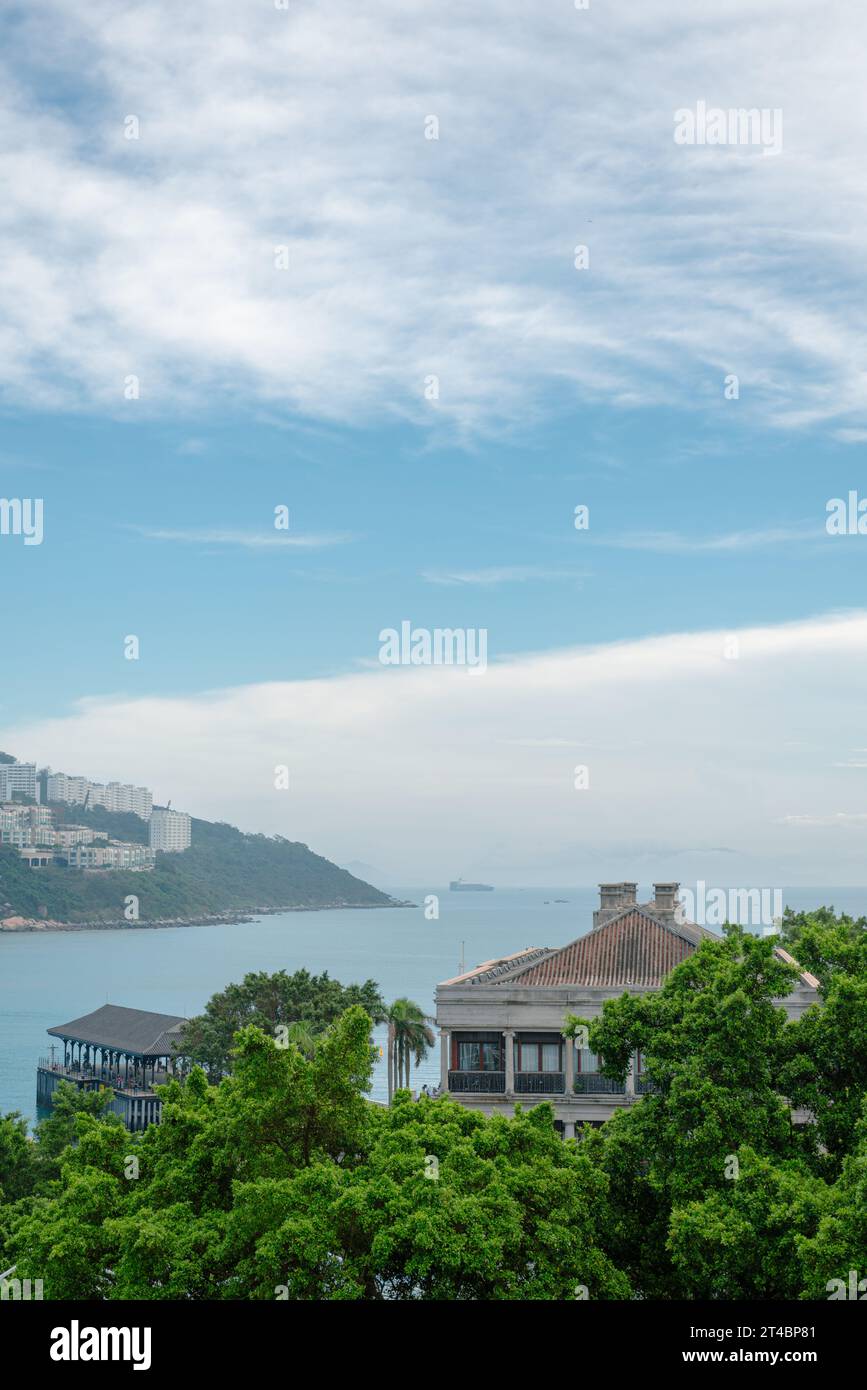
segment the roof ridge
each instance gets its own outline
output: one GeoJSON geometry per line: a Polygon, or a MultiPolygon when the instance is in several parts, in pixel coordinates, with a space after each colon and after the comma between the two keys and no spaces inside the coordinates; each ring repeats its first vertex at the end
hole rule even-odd
{"type": "Polygon", "coordinates": [[[785,962],[790,964],[797,970],[800,979],[804,981],[810,986],[816,989],[820,989],[820,981],[810,972],[800,965],[799,961],[794,957],[783,946],[774,946],[774,953],[782,958],[785,962]]]}
{"type": "Polygon", "coordinates": [[[439,983],[443,986],[453,985],[470,980],[495,977],[521,970],[535,964],[553,949],[549,947],[527,947],[515,952],[491,958],[454,977],[439,983]]]}
{"type": "MultiPolygon", "coordinates": [[[[620,920],[629,913],[638,912],[656,925],[695,945],[692,937],[688,934],[690,930],[700,933],[707,931],[698,924],[690,921],[678,923],[674,917],[670,918],[661,916],[654,912],[652,903],[644,904],[635,902],[622,905],[603,921],[593,926],[587,936],[598,933],[620,920]]],[[[712,938],[716,934],[708,932],[712,938]]]]}
{"type": "Polygon", "coordinates": [[[593,988],[654,987],[683,959],[697,950],[702,938],[702,929],[696,924],[683,924],[664,921],[643,904],[631,903],[624,905],[604,921],[576,938],[496,980],[497,985],[581,985],[593,988]]]}

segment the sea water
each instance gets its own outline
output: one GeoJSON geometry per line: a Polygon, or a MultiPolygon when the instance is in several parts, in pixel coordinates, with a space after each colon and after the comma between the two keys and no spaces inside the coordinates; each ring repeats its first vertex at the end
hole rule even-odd
{"type": "MultiPolygon", "coordinates": [[[[405,995],[433,1015],[435,986],[477,963],[527,947],[561,946],[590,930],[599,892],[596,886],[455,893],[429,885],[389,889],[397,897],[418,904],[407,908],[346,909],[269,915],[236,924],[152,929],[140,928],[62,932],[0,933],[0,1113],[16,1110],[35,1119],[36,1064],[50,1049],[46,1029],[95,1011],[105,1002],[189,1017],[200,1012],[211,995],[252,971],[326,971],[344,984],[374,979],[387,1002],[405,995]],[[439,899],[439,918],[427,919],[423,903],[432,894],[439,899]]],[[[867,914],[867,888],[798,888],[784,892],[784,902],[798,909],[828,904],[856,915],[867,914]]],[[[440,1077],[439,1042],[412,1076],[413,1087],[437,1085],[440,1077]]],[[[376,1066],[372,1097],[386,1098],[385,1059],[376,1066]]],[[[375,1042],[384,1048],[386,1029],[382,1026],[375,1031],[375,1042]]]]}

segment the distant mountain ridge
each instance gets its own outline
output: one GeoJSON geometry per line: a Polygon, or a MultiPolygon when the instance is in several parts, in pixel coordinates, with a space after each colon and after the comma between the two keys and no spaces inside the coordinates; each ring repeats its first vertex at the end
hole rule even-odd
{"type": "MultiPolygon", "coordinates": [[[[393,898],[311,851],[306,844],[258,834],[246,834],[233,826],[192,818],[192,846],[182,854],[158,854],[153,872],[113,871],[90,872],[55,866],[31,870],[14,848],[0,845],[0,919],[18,917],[71,925],[83,923],[137,925],[173,920],[197,920],[213,916],[240,916],[283,909],[397,906],[393,898]],[[138,899],[138,919],[125,919],[125,903],[132,894],[138,899]]],[[[124,841],[147,843],[148,825],[134,814],[110,812],[99,806],[86,812],[79,806],[53,804],[55,824],[84,824],[124,841]]]]}

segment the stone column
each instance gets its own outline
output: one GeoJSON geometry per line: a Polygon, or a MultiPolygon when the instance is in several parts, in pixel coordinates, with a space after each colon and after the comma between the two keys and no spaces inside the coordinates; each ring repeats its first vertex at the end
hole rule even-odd
{"type": "Polygon", "coordinates": [[[575,1121],[564,1121],[564,1139],[575,1139],[575,1121]]]}
{"type": "Polygon", "coordinates": [[[564,1036],[563,1040],[565,1050],[564,1055],[565,1065],[564,1069],[565,1073],[565,1092],[568,1096],[574,1093],[575,1068],[575,1046],[574,1039],[564,1036]]]}
{"type": "Polygon", "coordinates": [[[508,1029],[504,1031],[505,1051],[505,1090],[508,1095],[514,1093],[515,1080],[514,1075],[514,1044],[515,1034],[514,1030],[508,1029]]]}
{"type": "Polygon", "coordinates": [[[626,1075],[625,1084],[625,1092],[627,1097],[631,1098],[635,1098],[635,1064],[636,1060],[634,1052],[630,1058],[629,1067],[626,1075]]]}
{"type": "Polygon", "coordinates": [[[441,1028],[439,1032],[441,1052],[441,1073],[440,1084],[443,1091],[448,1091],[449,1056],[450,1044],[450,1035],[447,1029],[441,1028]]]}

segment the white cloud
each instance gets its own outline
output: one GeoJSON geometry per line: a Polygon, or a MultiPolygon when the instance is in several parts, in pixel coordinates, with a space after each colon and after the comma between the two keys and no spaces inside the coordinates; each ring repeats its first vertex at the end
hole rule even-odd
{"type": "Polygon", "coordinates": [[[842,428],[834,431],[834,438],[840,442],[858,444],[867,442],[867,429],[853,428],[842,428]]]}
{"type": "Polygon", "coordinates": [[[427,582],[443,586],[473,586],[492,587],[506,583],[534,581],[544,582],[566,580],[578,580],[588,577],[586,572],[566,568],[553,569],[535,565],[512,565],[463,571],[455,570],[425,571],[422,576],[427,582]]]}
{"type": "Polygon", "coordinates": [[[867,411],[867,306],[861,293],[866,190],[861,134],[867,110],[862,58],[867,12],[841,0],[720,0],[710,7],[614,0],[578,12],[567,2],[528,8],[524,0],[448,0],[407,10],[406,0],[276,7],[214,0],[205,6],[97,0],[78,6],[45,0],[10,21],[0,129],[4,205],[0,243],[0,387],[12,401],[143,414],[180,408],[204,414],[239,397],[268,409],[337,420],[411,417],[470,431],[534,424],[548,391],[623,405],[681,402],[740,419],[756,411],[782,427],[833,420],[841,430],[863,431],[867,411]],[[775,160],[751,149],[676,146],[673,111],[701,99],[721,105],[782,107],[785,148],[775,160]],[[122,400],[124,376],[140,376],[141,400],[122,400]],[[740,400],[723,401],[723,375],[740,377],[740,400]],[[590,245],[591,269],[573,270],[573,247],[590,245]],[[440,377],[440,402],[425,404],[423,381],[440,377]],[[27,53],[41,55],[32,87],[23,82],[27,53]],[[128,115],[140,119],[140,139],[123,138],[128,115]],[[424,139],[425,119],[439,117],[439,140],[424,139]],[[288,270],[275,269],[275,247],[287,247],[288,270]]]}
{"type": "Polygon", "coordinates": [[[247,549],[321,549],[341,544],[352,538],[347,535],[338,533],[309,534],[263,533],[226,528],[180,529],[149,528],[144,526],[131,527],[146,539],[187,544],[209,544],[247,549]]]}
{"type": "Polygon", "coordinates": [[[867,812],[846,813],[838,812],[824,816],[798,815],[792,814],[781,818],[781,823],[785,824],[812,828],[816,827],[847,828],[859,829],[867,825],[867,812]]]}
{"type": "Polygon", "coordinates": [[[621,536],[602,536],[594,541],[599,544],[617,548],[672,554],[689,554],[706,552],[735,553],[784,544],[802,544],[808,540],[826,540],[826,528],[805,524],[797,526],[768,528],[734,532],[716,536],[686,535],[670,532],[627,533],[621,536]]]}
{"type": "Polygon", "coordinates": [[[360,859],[380,865],[393,882],[443,882],[469,862],[493,882],[592,882],[599,878],[720,878],[701,865],[722,846],[728,883],[856,883],[864,876],[860,837],[828,837],[826,826],[863,815],[863,785],[847,771],[828,771],[834,757],[846,755],[863,737],[863,711],[867,694],[867,612],[740,631],[738,660],[727,660],[730,632],[689,633],[492,661],[484,674],[453,668],[383,668],[327,679],[262,684],[177,697],[88,699],[66,717],[3,727],[0,748],[91,777],[147,783],[161,799],[197,814],[300,839],[339,862],[360,859]],[[290,790],[273,790],[275,765],[290,766],[290,790]],[[575,791],[574,769],[589,766],[590,789],[575,791]]]}

